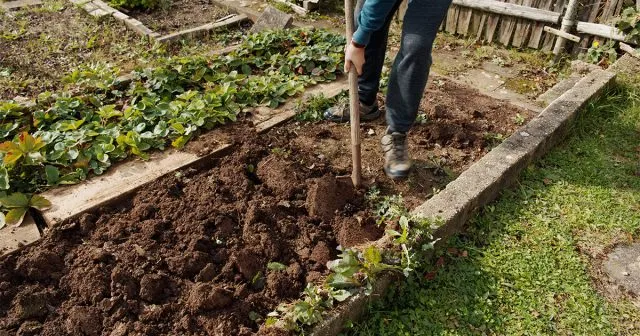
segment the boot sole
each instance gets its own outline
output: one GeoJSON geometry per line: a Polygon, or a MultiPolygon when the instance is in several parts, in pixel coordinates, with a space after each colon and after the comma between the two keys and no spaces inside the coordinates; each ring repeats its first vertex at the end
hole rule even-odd
{"type": "MultiPolygon", "coordinates": [[[[363,115],[362,113],[360,116],[360,120],[363,121],[372,121],[378,119],[381,115],[382,113],[380,109],[378,109],[374,112],[372,112],[368,114],[363,115]]],[[[334,115],[330,115],[324,114],[325,120],[326,120],[338,123],[346,123],[350,121],[350,117],[347,115],[348,116],[335,117],[334,115]]]]}
{"type": "Polygon", "coordinates": [[[394,180],[407,179],[410,173],[410,170],[403,172],[395,172],[393,173],[389,171],[387,167],[383,167],[383,169],[386,175],[390,178],[394,180]]]}

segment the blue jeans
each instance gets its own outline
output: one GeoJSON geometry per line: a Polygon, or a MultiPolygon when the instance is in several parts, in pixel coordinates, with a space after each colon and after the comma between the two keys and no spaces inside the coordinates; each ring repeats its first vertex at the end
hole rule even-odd
{"type": "MultiPolygon", "coordinates": [[[[386,99],[386,120],[391,132],[407,132],[415,122],[419,106],[426,84],[432,62],[431,52],[438,29],[450,5],[452,0],[409,0],[402,28],[401,45],[391,70],[386,99]]],[[[402,0],[397,0],[383,27],[372,34],[371,39],[365,50],[365,61],[362,74],[359,78],[359,91],[360,101],[367,105],[371,105],[376,101],[387,45],[389,28],[395,13],[402,0]]],[[[359,13],[365,0],[358,0],[355,13],[355,24],[357,25],[359,13]]]]}

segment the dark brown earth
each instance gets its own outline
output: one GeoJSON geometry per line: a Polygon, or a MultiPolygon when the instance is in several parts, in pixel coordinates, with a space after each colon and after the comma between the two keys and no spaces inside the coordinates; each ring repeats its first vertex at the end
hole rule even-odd
{"type": "MultiPolygon", "coordinates": [[[[314,124],[288,124],[261,135],[253,134],[245,122],[232,126],[235,134],[225,133],[236,146],[232,154],[212,163],[213,168],[203,171],[188,169],[155,181],[119,204],[92,212],[54,228],[40,241],[0,261],[0,334],[42,335],[248,335],[256,333],[265,316],[281,302],[298,299],[306,282],[320,281],[327,271],[326,262],[336,257],[338,245],[349,247],[380,238],[384,232],[367,211],[362,192],[351,190],[346,179],[334,179],[336,175],[350,173],[349,126],[324,123],[314,124]],[[284,271],[269,270],[266,265],[272,261],[287,265],[284,271]]],[[[408,205],[412,206],[428,197],[434,187],[442,188],[453,175],[463,170],[489,150],[492,144],[484,134],[495,133],[509,134],[517,127],[513,120],[517,112],[528,118],[528,113],[449,82],[438,82],[428,90],[422,107],[429,120],[412,131],[410,147],[417,166],[407,182],[391,182],[381,173],[382,161],[377,143],[385,128],[382,120],[364,126],[363,137],[363,165],[365,180],[388,194],[402,192],[408,205]]],[[[206,152],[213,142],[195,142],[190,150],[206,152]]]]}
{"type": "MultiPolygon", "coordinates": [[[[394,181],[387,178],[382,170],[384,162],[379,142],[386,129],[386,123],[383,117],[374,122],[363,123],[361,128],[363,180],[368,186],[376,186],[385,194],[402,194],[407,207],[412,208],[422,203],[490,150],[515,131],[520,125],[533,117],[534,113],[481,94],[476,90],[463,86],[442,78],[435,77],[430,83],[421,105],[421,112],[426,120],[423,124],[417,124],[409,134],[409,150],[414,163],[414,168],[407,181],[394,181]],[[517,115],[523,119],[516,123],[517,115]]],[[[291,127],[299,135],[294,140],[297,146],[306,150],[308,155],[315,158],[315,164],[320,167],[330,167],[340,175],[351,174],[350,137],[350,129],[348,124],[333,124],[322,122],[317,124],[297,123],[291,127]]],[[[381,98],[378,103],[385,104],[381,98]]]]}
{"type": "Polygon", "coordinates": [[[141,21],[150,29],[163,35],[190,28],[194,28],[205,24],[214,22],[218,19],[228,15],[228,10],[215,6],[211,0],[172,0],[167,8],[161,8],[146,12],[141,11],[130,13],[130,15],[141,21]]]}
{"type": "MultiPolygon", "coordinates": [[[[43,240],[0,263],[0,329],[12,333],[28,327],[42,330],[41,335],[248,335],[257,331],[258,323],[249,318],[255,314],[263,318],[281,302],[298,298],[308,278],[317,279],[326,272],[326,262],[337,256],[336,248],[344,235],[343,225],[354,226],[349,217],[357,211],[364,217],[362,195],[351,191],[319,199],[308,197],[315,185],[334,185],[331,169],[308,169],[298,156],[284,154],[272,148],[287,148],[294,133],[274,133],[263,136],[247,136],[232,155],[220,160],[213,169],[203,172],[188,170],[156,181],[119,205],[84,215],[76,221],[70,221],[54,229],[43,240]],[[266,266],[271,260],[287,265],[286,271],[268,270],[266,266]],[[309,215],[309,209],[315,209],[319,215],[309,215]]],[[[383,231],[372,225],[357,228],[365,234],[344,240],[345,245],[378,239],[383,231]]]]}

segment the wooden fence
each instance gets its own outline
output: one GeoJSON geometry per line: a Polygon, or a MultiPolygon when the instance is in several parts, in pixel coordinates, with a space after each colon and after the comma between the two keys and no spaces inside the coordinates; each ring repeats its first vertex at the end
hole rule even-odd
{"type": "MultiPolygon", "coordinates": [[[[560,25],[568,0],[454,0],[441,27],[442,30],[452,34],[474,37],[479,41],[500,43],[506,46],[512,46],[520,48],[526,47],[548,51],[552,50],[557,36],[545,30],[545,26],[560,29],[560,25]]],[[[581,28],[586,28],[589,34],[575,32],[575,27],[573,33],[581,37],[581,41],[566,51],[576,53],[589,47],[594,40],[603,41],[607,39],[600,36],[610,36],[619,40],[625,38],[613,26],[611,19],[621,13],[624,2],[630,0],[580,0],[576,20],[581,28]]],[[[402,6],[401,11],[406,8],[402,6]]]]}

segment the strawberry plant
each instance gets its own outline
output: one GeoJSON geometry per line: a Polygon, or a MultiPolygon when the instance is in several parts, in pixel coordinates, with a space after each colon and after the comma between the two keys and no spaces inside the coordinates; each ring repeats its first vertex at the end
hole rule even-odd
{"type": "Polygon", "coordinates": [[[115,162],[134,156],[146,159],[150,150],[162,150],[170,146],[180,148],[200,133],[225,123],[235,121],[238,115],[259,105],[275,108],[291,97],[301,93],[306,86],[335,79],[342,66],[344,38],[321,30],[294,29],[283,31],[270,31],[247,36],[238,49],[226,55],[207,57],[177,57],[165,59],[157,67],[136,69],[132,74],[133,80],[127,85],[118,82],[115,70],[101,63],[75,70],[64,79],[70,91],[41,93],[33,106],[10,101],[0,102],[0,160],[0,189],[10,194],[18,192],[30,195],[60,184],[77,183],[91,174],[102,174],[115,162]]]}

